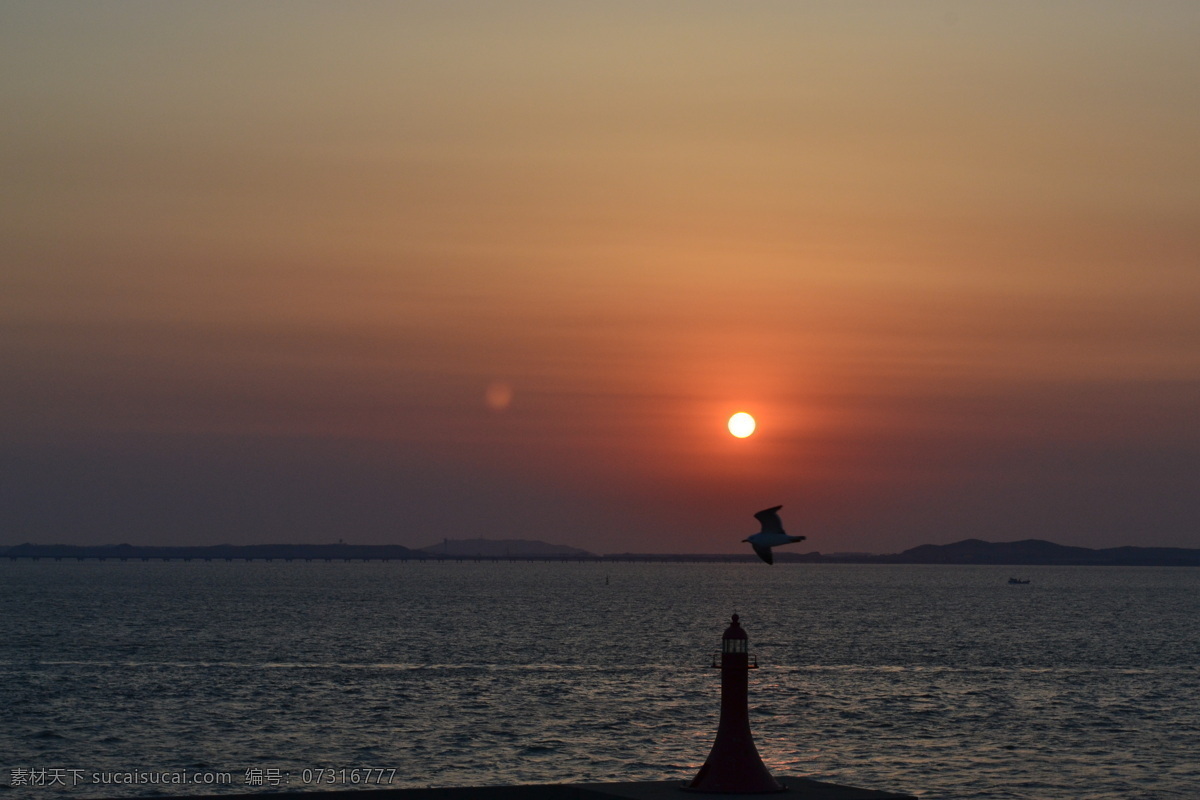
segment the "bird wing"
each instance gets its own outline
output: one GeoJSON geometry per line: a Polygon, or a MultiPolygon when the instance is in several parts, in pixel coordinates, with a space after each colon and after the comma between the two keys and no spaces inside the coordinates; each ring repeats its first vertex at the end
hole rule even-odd
{"type": "Polygon", "coordinates": [[[756,513],[754,517],[759,520],[762,526],[762,532],[771,532],[784,533],[781,520],[777,512],[783,506],[779,505],[756,513]]]}
{"type": "Polygon", "coordinates": [[[752,543],[753,550],[762,560],[768,564],[773,564],[773,554],[770,547],[752,543]]]}

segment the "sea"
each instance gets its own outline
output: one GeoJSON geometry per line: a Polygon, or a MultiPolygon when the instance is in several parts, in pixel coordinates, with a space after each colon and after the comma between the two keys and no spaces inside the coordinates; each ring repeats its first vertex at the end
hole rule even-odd
{"type": "Polygon", "coordinates": [[[720,684],[712,659],[733,613],[739,614],[759,668],[750,673],[750,717],[758,750],[775,776],[797,776],[940,799],[1194,800],[1200,797],[1200,568],[926,566],[712,563],[494,562],[156,562],[0,560],[0,798],[107,797],[645,780],[690,780],[708,755],[718,720],[720,684]]]}

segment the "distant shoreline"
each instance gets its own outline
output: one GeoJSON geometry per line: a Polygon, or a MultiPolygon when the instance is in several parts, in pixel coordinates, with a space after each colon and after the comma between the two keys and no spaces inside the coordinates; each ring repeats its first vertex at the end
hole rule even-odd
{"type": "MultiPolygon", "coordinates": [[[[24,544],[0,549],[0,559],[16,560],[177,561],[386,561],[455,562],[587,562],[610,563],[639,562],[724,563],[758,562],[754,553],[708,554],[663,554],[645,553],[593,554],[584,552],[469,553],[437,553],[395,545],[305,544],[187,546],[134,546],[129,544],[96,546],[24,544]]],[[[838,564],[917,564],[1039,566],[1200,566],[1200,549],[1145,547],[1094,549],[1066,546],[1040,540],[1001,543],[968,540],[948,545],[924,545],[892,555],[854,554],[776,553],[777,563],[838,564]]]]}

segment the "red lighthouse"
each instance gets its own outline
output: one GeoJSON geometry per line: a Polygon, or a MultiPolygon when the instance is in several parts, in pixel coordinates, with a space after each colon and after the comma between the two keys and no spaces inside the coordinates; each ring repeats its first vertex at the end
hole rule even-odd
{"type": "Polygon", "coordinates": [[[785,791],[785,787],[773,778],[762,761],[753,741],[748,714],[748,671],[758,665],[750,663],[747,633],[740,627],[738,614],[733,614],[731,624],[723,634],[721,653],[721,710],[716,738],[708,758],[695,777],[685,788],[691,791],[709,793],[768,793],[785,791]]]}

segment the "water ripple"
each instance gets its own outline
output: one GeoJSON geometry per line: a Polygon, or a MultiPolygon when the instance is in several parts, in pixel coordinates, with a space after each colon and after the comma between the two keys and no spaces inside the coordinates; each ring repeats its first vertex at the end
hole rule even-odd
{"type": "MultiPolygon", "coordinates": [[[[686,779],[706,757],[716,725],[719,678],[709,661],[731,609],[741,613],[762,667],[752,674],[751,712],[760,751],[773,771],[920,793],[927,800],[968,796],[1028,800],[1085,795],[1095,800],[1192,798],[1200,777],[1193,750],[1200,725],[1200,570],[1038,568],[1028,591],[1011,592],[1005,571],[985,568],[844,568],[793,566],[769,570],[740,565],[461,564],[420,571],[393,564],[0,564],[0,607],[10,631],[0,642],[0,748],[10,769],[231,771],[233,787],[205,787],[205,793],[243,790],[247,769],[274,770],[300,777],[305,770],[373,767],[395,771],[391,786],[472,785],[524,782],[686,779]]],[[[194,792],[194,788],[79,785],[72,795],[102,797],[194,792]]],[[[6,795],[37,794],[35,787],[14,787],[6,795]]]]}

